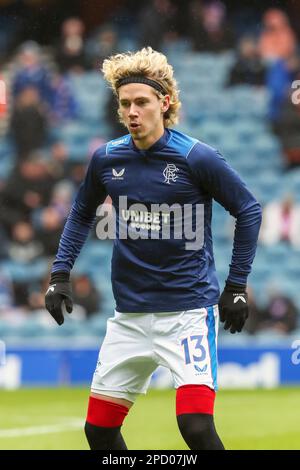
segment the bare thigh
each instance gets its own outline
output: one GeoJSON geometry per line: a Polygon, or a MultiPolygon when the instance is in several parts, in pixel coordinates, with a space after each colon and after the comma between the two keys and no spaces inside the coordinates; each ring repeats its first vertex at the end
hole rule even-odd
{"type": "Polygon", "coordinates": [[[107,395],[98,394],[93,392],[91,392],[90,396],[94,398],[122,405],[128,408],[129,409],[132,407],[133,403],[128,400],[114,397],[111,397],[107,395]]]}

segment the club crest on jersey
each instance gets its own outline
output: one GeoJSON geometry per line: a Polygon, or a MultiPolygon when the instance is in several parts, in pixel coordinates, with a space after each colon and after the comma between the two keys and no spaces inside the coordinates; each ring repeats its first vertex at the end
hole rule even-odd
{"type": "Polygon", "coordinates": [[[175,174],[179,171],[175,164],[167,164],[167,165],[163,172],[163,175],[165,179],[164,182],[168,184],[170,184],[170,181],[175,182],[178,177],[179,176],[175,174]]]}
{"type": "Polygon", "coordinates": [[[124,179],[123,176],[125,172],[125,168],[124,168],[118,172],[118,171],[113,168],[112,169],[112,180],[122,180],[124,179]]]}

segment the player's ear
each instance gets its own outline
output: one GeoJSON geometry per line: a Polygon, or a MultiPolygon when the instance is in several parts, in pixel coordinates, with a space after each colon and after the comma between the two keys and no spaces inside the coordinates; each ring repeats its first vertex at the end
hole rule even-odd
{"type": "Polygon", "coordinates": [[[169,109],[170,105],[170,97],[169,95],[165,95],[163,98],[162,103],[162,112],[164,113],[169,109]]]}

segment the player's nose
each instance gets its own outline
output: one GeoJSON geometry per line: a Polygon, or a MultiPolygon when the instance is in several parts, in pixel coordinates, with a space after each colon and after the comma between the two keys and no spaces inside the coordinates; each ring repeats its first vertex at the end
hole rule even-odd
{"type": "Polygon", "coordinates": [[[132,103],[129,109],[129,113],[128,116],[131,117],[137,116],[138,112],[137,114],[137,109],[134,103],[132,103]]]}

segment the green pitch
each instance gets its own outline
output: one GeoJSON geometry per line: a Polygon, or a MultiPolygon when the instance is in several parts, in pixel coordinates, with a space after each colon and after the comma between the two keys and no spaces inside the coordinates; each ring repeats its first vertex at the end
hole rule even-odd
{"type": "MultiPolygon", "coordinates": [[[[87,449],[83,428],[88,397],[88,389],[24,389],[14,392],[0,391],[0,449],[87,449]]],[[[216,426],[227,449],[300,449],[300,409],[299,404],[300,390],[295,387],[274,390],[238,391],[220,391],[217,396],[216,409],[216,426]]],[[[152,391],[145,396],[140,397],[130,412],[123,427],[123,433],[129,449],[164,449],[178,450],[186,448],[177,428],[175,414],[175,393],[171,391],[152,391]]]]}

